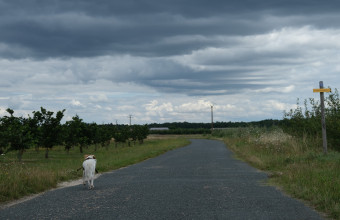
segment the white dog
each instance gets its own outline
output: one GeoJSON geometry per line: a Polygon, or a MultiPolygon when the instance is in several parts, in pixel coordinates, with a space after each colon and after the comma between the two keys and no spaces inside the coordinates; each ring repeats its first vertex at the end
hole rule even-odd
{"type": "Polygon", "coordinates": [[[83,163],[83,185],[86,185],[86,181],[89,189],[93,189],[94,188],[93,181],[94,183],[94,178],[96,170],[96,159],[94,155],[85,155],[85,160],[83,163]]]}

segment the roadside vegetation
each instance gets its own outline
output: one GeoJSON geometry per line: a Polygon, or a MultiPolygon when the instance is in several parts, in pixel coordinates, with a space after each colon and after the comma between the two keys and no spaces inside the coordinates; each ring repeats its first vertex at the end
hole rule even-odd
{"type": "Polygon", "coordinates": [[[305,100],[303,107],[298,103],[297,108],[285,113],[284,117],[279,126],[265,127],[253,127],[234,128],[219,130],[214,130],[213,137],[222,138],[228,147],[235,153],[237,157],[247,162],[257,168],[267,172],[270,179],[269,183],[277,186],[287,193],[296,198],[301,199],[319,211],[325,213],[332,219],[340,219],[340,141],[340,103],[338,93],[336,89],[335,92],[330,94],[326,100],[326,115],[328,142],[329,142],[328,154],[323,154],[321,127],[321,117],[319,103],[313,99],[305,100]]]}
{"type": "Polygon", "coordinates": [[[21,161],[18,161],[16,152],[12,151],[4,155],[0,156],[0,204],[26,196],[57,187],[57,184],[66,181],[75,180],[82,177],[82,170],[77,171],[82,165],[84,154],[95,154],[97,159],[97,170],[101,173],[130,165],[151,158],[178,147],[185,146],[190,142],[186,139],[178,138],[146,139],[143,144],[132,142],[129,147],[128,143],[119,143],[117,146],[113,141],[103,147],[98,147],[92,144],[83,148],[82,154],[77,147],[72,147],[66,152],[64,146],[56,146],[49,150],[49,159],[44,159],[45,149],[37,149],[31,148],[26,150],[22,157],[21,161]]]}

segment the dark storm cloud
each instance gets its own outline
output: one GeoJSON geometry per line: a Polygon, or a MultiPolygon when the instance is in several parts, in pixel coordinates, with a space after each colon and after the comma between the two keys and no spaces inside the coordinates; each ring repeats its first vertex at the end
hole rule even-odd
{"type": "Polygon", "coordinates": [[[216,35],[239,36],[257,34],[287,25],[279,20],[273,21],[264,20],[267,15],[284,16],[298,16],[302,14],[307,17],[292,19],[290,25],[313,25],[322,26],[339,24],[328,17],[337,12],[340,5],[340,1],[227,1],[217,0],[213,1],[185,0],[166,1],[154,0],[143,1],[131,0],[117,1],[101,0],[97,1],[71,0],[50,1],[46,0],[1,0],[0,5],[0,43],[4,49],[0,50],[0,57],[21,58],[31,57],[41,59],[52,57],[86,57],[117,54],[131,54],[141,56],[164,56],[188,53],[191,51],[210,46],[217,46],[219,42],[206,40],[202,41],[195,40],[184,43],[174,41],[170,42],[164,40],[170,37],[183,36],[203,36],[208,38],[216,35]],[[321,21],[314,16],[322,17],[321,21]]]}
{"type": "MultiPolygon", "coordinates": [[[[90,84],[100,80],[108,80],[115,83],[133,83],[155,89],[165,93],[180,93],[193,96],[230,94],[240,90],[258,90],[267,87],[273,88],[288,85],[281,85],[288,78],[288,73],[301,66],[308,66],[319,61],[319,58],[311,55],[325,46],[311,48],[323,41],[327,42],[327,33],[320,37],[313,30],[338,29],[340,25],[340,1],[332,0],[321,1],[313,0],[292,1],[252,0],[243,1],[237,0],[230,1],[220,0],[126,0],[122,1],[102,0],[0,0],[0,59],[18,60],[25,58],[53,66],[42,70],[27,81],[38,83],[59,84],[69,83],[90,84]],[[314,34],[317,41],[310,42],[305,32],[314,34]],[[43,62],[50,60],[58,60],[57,64],[43,62]]],[[[9,70],[8,75],[14,75],[9,70]]]]}

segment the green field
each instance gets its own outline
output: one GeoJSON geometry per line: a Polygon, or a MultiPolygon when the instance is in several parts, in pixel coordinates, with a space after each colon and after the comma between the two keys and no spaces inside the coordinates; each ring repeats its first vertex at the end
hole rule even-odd
{"type": "Polygon", "coordinates": [[[57,187],[57,184],[66,181],[78,179],[82,177],[82,171],[76,171],[82,164],[84,154],[95,154],[97,159],[97,169],[100,173],[124,167],[151,158],[178,147],[184,146],[190,143],[187,139],[176,137],[170,137],[166,138],[150,138],[143,144],[133,144],[129,147],[125,144],[121,144],[116,147],[114,143],[104,148],[100,147],[95,152],[95,147],[91,146],[83,149],[85,153],[81,154],[78,148],[73,148],[67,153],[63,147],[59,146],[53,148],[50,152],[49,159],[44,159],[45,149],[41,149],[37,150],[33,149],[26,150],[23,155],[22,161],[18,162],[16,152],[12,152],[0,157],[0,204],[1,204],[27,196],[48,190],[57,187]]]}

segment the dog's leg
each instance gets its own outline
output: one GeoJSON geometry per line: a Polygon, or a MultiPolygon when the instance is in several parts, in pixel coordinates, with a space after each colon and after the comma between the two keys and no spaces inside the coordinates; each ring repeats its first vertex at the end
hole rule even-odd
{"type": "Polygon", "coordinates": [[[88,179],[88,189],[91,189],[92,188],[92,184],[91,181],[92,183],[92,178],[90,176],[88,179]]]}
{"type": "Polygon", "coordinates": [[[89,182],[90,186],[90,189],[93,189],[94,187],[93,181],[94,183],[94,178],[91,178],[89,182]]]}
{"type": "Polygon", "coordinates": [[[85,174],[85,170],[83,170],[83,185],[85,186],[86,185],[85,174]]]}

